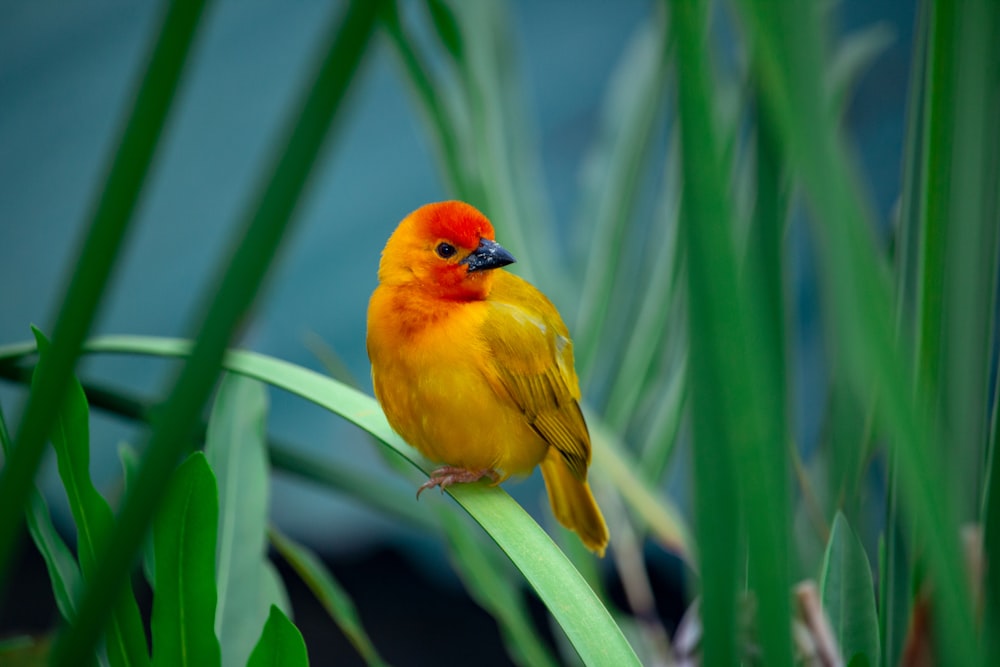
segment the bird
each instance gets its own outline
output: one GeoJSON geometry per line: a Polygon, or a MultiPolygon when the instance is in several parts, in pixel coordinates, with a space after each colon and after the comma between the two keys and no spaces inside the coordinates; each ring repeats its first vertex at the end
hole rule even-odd
{"type": "Polygon", "coordinates": [[[569,331],[552,302],[530,283],[503,268],[517,261],[496,239],[493,225],[482,212],[462,200],[427,203],[403,218],[386,243],[379,262],[378,283],[368,303],[366,343],[375,395],[392,429],[427,458],[441,465],[417,491],[417,498],[425,489],[488,479],[497,485],[512,475],[527,476],[539,465],[554,515],[562,525],[574,531],[589,550],[603,557],[609,538],[608,528],[587,481],[592,445],[580,404],[581,396],[569,331]]]}

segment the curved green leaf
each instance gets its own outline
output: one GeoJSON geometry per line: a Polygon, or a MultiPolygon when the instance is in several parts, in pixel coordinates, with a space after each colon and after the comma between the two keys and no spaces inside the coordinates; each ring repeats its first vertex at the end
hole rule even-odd
{"type": "MultiPolygon", "coordinates": [[[[58,470],[76,527],[78,560],[85,580],[89,582],[94,577],[98,556],[108,540],[113,519],[111,508],[94,486],[89,473],[89,408],[81,384],[71,375],[65,399],[56,416],[50,439],[56,452],[58,470]]],[[[113,667],[149,665],[145,633],[130,582],[126,582],[114,605],[112,616],[105,633],[105,643],[109,662],[113,667]]],[[[41,357],[35,372],[36,378],[48,360],[49,342],[39,330],[33,329],[41,357]]],[[[32,390],[36,387],[33,379],[32,390]]]]}
{"type": "Polygon", "coordinates": [[[259,640],[247,663],[247,667],[308,667],[309,663],[306,646],[300,632],[277,606],[272,606],[259,640]]]}
{"type": "MultiPolygon", "coordinates": [[[[587,665],[637,665],[638,659],[605,607],[573,565],[524,509],[501,488],[475,484],[451,486],[447,491],[487,532],[513,562],[549,609],[587,665]]],[[[249,351],[230,351],[222,363],[227,370],[249,376],[293,393],[337,414],[367,431],[416,468],[423,470],[423,460],[392,431],[374,399],[323,375],[287,362],[249,351]]],[[[84,347],[87,352],[123,353],[182,358],[190,353],[191,342],[174,339],[131,336],[108,336],[92,340],[84,347]]],[[[0,348],[0,361],[30,353],[31,345],[19,344],[0,348]]]]}
{"type": "Polygon", "coordinates": [[[156,583],[151,623],[153,639],[153,664],[159,667],[211,667],[221,664],[219,641],[214,632],[216,597],[214,566],[218,517],[218,497],[214,476],[203,453],[195,452],[175,472],[163,504],[154,524],[154,546],[156,562],[156,583]]]}
{"type": "MultiPolygon", "coordinates": [[[[53,524],[47,503],[37,489],[33,489],[29,496],[29,505],[26,517],[28,528],[34,543],[45,561],[55,600],[61,616],[70,623],[76,615],[77,594],[82,584],[82,576],[75,557],[58,532],[53,524]]],[[[2,409],[0,409],[0,445],[4,455],[8,454],[11,446],[10,439],[2,409]]]]}

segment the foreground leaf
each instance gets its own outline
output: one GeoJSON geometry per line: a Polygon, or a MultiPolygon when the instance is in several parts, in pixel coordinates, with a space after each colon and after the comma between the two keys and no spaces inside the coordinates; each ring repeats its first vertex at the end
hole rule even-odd
{"type": "Polygon", "coordinates": [[[247,667],[308,667],[309,661],[305,643],[300,632],[277,606],[272,606],[258,642],[246,663],[247,667]]]}
{"type": "Polygon", "coordinates": [[[877,665],[880,657],[879,629],[873,582],[869,561],[863,546],[842,513],[838,512],[834,520],[823,564],[821,583],[821,597],[844,659],[851,665],[857,660],[868,660],[857,664],[877,665]]]}
{"type": "MultiPolygon", "coordinates": [[[[94,486],[89,474],[89,408],[82,388],[76,378],[71,377],[66,398],[57,415],[51,437],[56,454],[59,473],[76,527],[78,560],[85,580],[90,581],[97,567],[97,555],[103,550],[108,538],[113,518],[111,508],[94,486]]],[[[116,602],[104,636],[109,663],[113,666],[140,666],[149,664],[145,632],[130,582],[126,582],[116,602]]],[[[48,341],[40,331],[34,329],[40,357],[36,373],[47,363],[48,341]]]]}
{"type": "Polygon", "coordinates": [[[221,663],[219,642],[214,633],[216,598],[214,571],[216,536],[218,521],[218,496],[214,477],[204,455],[200,452],[191,455],[176,471],[154,525],[154,544],[156,568],[156,582],[152,616],[153,662],[157,667],[213,667],[221,663]]]}

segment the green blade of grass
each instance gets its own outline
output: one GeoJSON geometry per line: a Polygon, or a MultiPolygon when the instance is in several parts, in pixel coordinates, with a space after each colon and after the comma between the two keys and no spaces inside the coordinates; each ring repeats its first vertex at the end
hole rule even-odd
{"type": "Polygon", "coordinates": [[[678,104],[684,180],[681,236],[686,252],[689,322],[691,402],[694,439],[695,507],[701,570],[704,662],[708,664],[734,664],[738,661],[736,619],[740,541],[736,526],[746,525],[750,576],[758,602],[759,638],[765,665],[792,665],[788,503],[783,407],[776,402],[781,381],[757,351],[767,338],[765,326],[753,316],[762,313],[759,276],[739,279],[727,174],[716,141],[718,127],[711,97],[713,75],[708,59],[706,4],[695,2],[678,2],[671,4],[671,23],[677,48],[678,104]]]}
{"type": "MultiPolygon", "coordinates": [[[[81,385],[72,377],[69,389],[52,430],[51,441],[56,453],[58,470],[76,528],[78,558],[84,581],[89,584],[93,582],[102,551],[107,548],[113,520],[111,507],[94,486],[90,477],[89,422],[89,409],[81,385]]],[[[109,662],[112,667],[139,667],[150,664],[145,632],[130,582],[126,581],[117,596],[109,600],[113,607],[105,635],[105,645],[109,662]]],[[[34,330],[39,351],[39,363],[34,374],[41,375],[49,359],[50,344],[38,330],[34,330]]]]}
{"type": "Polygon", "coordinates": [[[216,582],[218,597],[214,627],[222,648],[222,665],[244,666],[257,642],[272,605],[288,607],[283,594],[276,587],[266,554],[270,491],[266,438],[267,395],[264,385],[240,376],[227,375],[221,383],[208,424],[204,453],[217,479],[218,491],[218,546],[216,564],[216,582]]]}
{"type": "Polygon", "coordinates": [[[110,600],[123,584],[151,516],[155,512],[177,458],[190,446],[190,439],[201,410],[216,379],[223,354],[238,326],[243,322],[280,245],[340,103],[366,49],[380,3],[354,1],[329,32],[320,61],[286,137],[264,175],[265,182],[234,238],[238,244],[230,260],[219,265],[226,268],[210,301],[205,302],[199,338],[155,424],[134,488],[127,493],[109,547],[103,554],[98,570],[84,597],[77,623],[58,639],[53,649],[53,665],[70,665],[75,656],[88,653],[106,619],[110,600]]]}
{"type": "MultiPolygon", "coordinates": [[[[922,129],[924,120],[923,90],[925,78],[926,40],[929,3],[921,2],[918,8],[911,59],[911,70],[908,84],[905,137],[901,181],[900,207],[896,227],[894,262],[896,297],[895,329],[898,344],[909,346],[912,342],[909,335],[915,328],[920,245],[919,240],[920,232],[917,215],[920,205],[923,159],[922,129]]],[[[910,583],[912,579],[910,550],[913,543],[908,543],[899,503],[899,473],[896,453],[891,450],[888,454],[883,561],[884,566],[880,570],[880,634],[883,665],[898,665],[902,653],[911,609],[910,583]]]]}
{"type": "Polygon", "coordinates": [[[246,667],[309,667],[308,653],[303,637],[298,629],[277,606],[273,606],[261,634],[260,639],[249,658],[246,667]]]}
{"type": "Polygon", "coordinates": [[[663,375],[661,358],[669,353],[670,345],[664,342],[672,335],[677,338],[675,330],[667,328],[672,316],[677,314],[679,268],[680,264],[677,240],[678,217],[680,210],[680,180],[679,143],[675,137],[670,137],[670,147],[665,161],[663,190],[653,222],[660,232],[659,238],[650,242],[653,247],[643,272],[649,280],[642,288],[634,321],[629,322],[630,333],[608,397],[604,414],[607,421],[620,431],[624,431],[642,399],[652,393],[652,387],[663,375]]]}
{"type": "Polygon", "coordinates": [[[416,41],[409,34],[400,20],[398,3],[387,2],[381,18],[382,26],[386,30],[427,123],[434,135],[435,143],[449,190],[466,201],[477,202],[482,200],[481,185],[473,171],[466,169],[456,133],[458,122],[447,105],[448,94],[441,82],[436,79],[426,61],[420,53],[416,41]]]}
{"type": "Polygon", "coordinates": [[[820,37],[813,6],[742,0],[739,4],[760,56],[755,62],[791,166],[801,177],[814,214],[823,263],[825,295],[831,305],[833,331],[843,343],[840,358],[858,394],[872,396],[898,455],[900,489],[908,516],[913,519],[923,543],[939,607],[941,653],[958,664],[979,664],[968,590],[964,583],[953,501],[939,483],[939,466],[930,447],[937,439],[922,398],[915,399],[900,349],[894,342],[887,276],[872,244],[869,216],[858,193],[819,82],[821,68],[820,37]]]}
{"type": "MultiPolygon", "coordinates": [[[[604,606],[575,568],[538,525],[503,489],[483,484],[449,486],[447,491],[485,530],[513,562],[549,609],[568,637],[585,663],[591,665],[638,665],[634,652],[604,606]]],[[[426,473],[424,460],[392,431],[374,399],[319,373],[276,359],[248,351],[230,351],[222,361],[226,370],[248,376],[288,391],[327,409],[364,429],[383,443],[396,455],[426,473]]],[[[192,351],[191,342],[172,339],[117,336],[93,339],[84,349],[89,352],[150,355],[161,357],[188,357],[192,351]]],[[[0,348],[0,358],[8,360],[31,353],[31,345],[19,344],[0,348]]]]}
{"type": "Polygon", "coordinates": [[[5,579],[8,559],[23,517],[22,509],[30,491],[54,417],[66,394],[80,347],[89,330],[123,242],[170,109],[205,2],[201,0],[179,0],[171,4],[162,22],[142,80],[120,139],[104,187],[96,204],[72,274],[68,279],[52,333],[53,347],[47,370],[38,379],[38,387],[29,397],[16,432],[12,451],[0,473],[0,521],[0,586],[5,579]]]}
{"type": "Polygon", "coordinates": [[[365,631],[355,606],[347,592],[312,551],[292,540],[273,527],[269,529],[270,540],[276,549],[296,572],[364,660],[370,666],[379,667],[387,664],[379,655],[377,650],[365,631]]]}
{"type": "MultiPolygon", "coordinates": [[[[994,402],[992,412],[991,431],[987,458],[982,516],[983,544],[985,559],[983,590],[984,606],[984,628],[1000,628],[1000,456],[997,451],[1000,433],[1000,374],[998,372],[993,389],[994,402]]],[[[989,652],[987,658],[995,663],[1000,659],[1000,637],[994,635],[987,637],[989,652]]]]}
{"type": "MultiPolygon", "coordinates": [[[[980,518],[984,461],[990,421],[989,373],[994,351],[993,339],[1000,219],[997,190],[1000,182],[1000,94],[997,83],[1000,73],[1000,4],[995,2],[937,3],[933,6],[935,15],[960,10],[942,48],[953,50],[952,70],[944,75],[953,80],[949,112],[944,118],[930,116],[927,122],[946,124],[943,140],[949,154],[942,164],[930,163],[928,169],[947,169],[951,186],[944,188],[931,187],[927,197],[942,197],[947,236],[944,281],[943,362],[940,390],[949,447],[948,457],[956,488],[960,521],[973,521],[980,518]]],[[[929,86],[928,95],[940,92],[929,86]]]]}
{"type": "Polygon", "coordinates": [[[215,557],[218,526],[219,498],[215,477],[203,453],[195,452],[175,470],[154,525],[153,536],[156,566],[156,582],[151,623],[153,639],[153,663],[155,667],[213,667],[221,664],[220,643],[213,629],[216,609],[215,557]]]}
{"type": "Polygon", "coordinates": [[[582,197],[580,235],[586,236],[589,249],[574,329],[577,364],[584,386],[591,376],[601,348],[607,317],[614,295],[615,275],[630,241],[629,235],[643,169],[649,161],[654,136],[658,123],[662,122],[666,95],[670,80],[667,55],[669,42],[665,13],[661,7],[654,6],[654,20],[641,26],[630,42],[616,69],[605,97],[601,133],[588,159],[585,187],[582,197]]]}

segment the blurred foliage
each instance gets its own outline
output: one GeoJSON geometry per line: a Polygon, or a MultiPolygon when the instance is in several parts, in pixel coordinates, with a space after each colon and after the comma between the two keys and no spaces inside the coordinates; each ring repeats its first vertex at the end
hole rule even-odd
{"type": "MultiPolygon", "coordinates": [[[[515,36],[505,3],[398,2],[354,2],[335,18],[293,115],[234,231],[233,255],[219,259],[218,282],[205,290],[204,319],[191,343],[116,336],[83,343],[139,193],[200,17],[201,3],[174,2],[164,19],[79,258],[52,333],[31,379],[32,342],[0,347],[0,375],[32,385],[13,440],[0,421],[5,457],[0,482],[4,511],[0,532],[0,571],[23,519],[46,563],[64,626],[51,650],[53,663],[184,664],[162,652],[168,643],[199,664],[272,664],[277,654],[304,665],[305,648],[265,549],[268,536],[368,664],[384,664],[345,592],[314,554],[266,525],[269,472],[280,469],[352,497],[398,520],[415,521],[444,540],[469,594],[496,619],[512,660],[520,664],[690,664],[928,664],[988,665],[1000,662],[996,625],[1000,608],[1000,496],[997,492],[997,293],[1000,160],[1000,4],[923,0],[916,29],[899,206],[891,245],[881,244],[841,124],[853,84],[890,39],[881,25],[830,40],[828,8],[808,3],[663,1],[653,4],[609,80],[600,127],[585,162],[577,212],[569,225],[557,226],[542,185],[539,143],[523,93],[515,36]],[[451,508],[416,513],[398,480],[428,466],[392,432],[372,400],[343,383],[253,352],[226,351],[291,224],[299,197],[376,26],[384,32],[425,127],[449,192],[486,212],[523,273],[549,294],[570,322],[594,440],[593,486],[612,526],[611,560],[625,592],[624,607],[611,604],[594,559],[550,522],[560,549],[502,489],[471,484],[447,490],[479,527],[451,508]],[[360,426],[385,446],[385,473],[369,474],[267,440],[263,388],[232,376],[221,383],[207,431],[197,421],[222,368],[289,391],[360,426]],[[818,263],[830,379],[823,435],[816,447],[794,442],[796,312],[789,307],[791,224],[806,225],[818,263]],[[150,424],[150,441],[140,458],[122,449],[128,489],[116,519],[89,479],[88,403],[150,424]],[[163,405],[77,383],[71,370],[80,351],[187,359],[163,405]],[[697,599],[672,643],[656,608],[642,549],[648,540],[680,556],[697,599]],[[33,482],[46,439],[52,441],[79,538],[75,555],[57,533],[33,482]],[[129,566],[153,531],[143,567],[154,588],[151,654],[129,585],[129,566]],[[678,511],[665,483],[681,463],[678,446],[690,451],[692,517],[678,511]],[[527,584],[565,632],[554,648],[543,640],[519,592],[527,584]],[[825,614],[791,603],[794,581],[818,578],[825,614]],[[881,534],[877,551],[865,534],[881,534]],[[188,452],[204,439],[205,455],[188,452]]],[[[12,662],[35,654],[35,642],[0,643],[0,656],[12,662]]]]}

